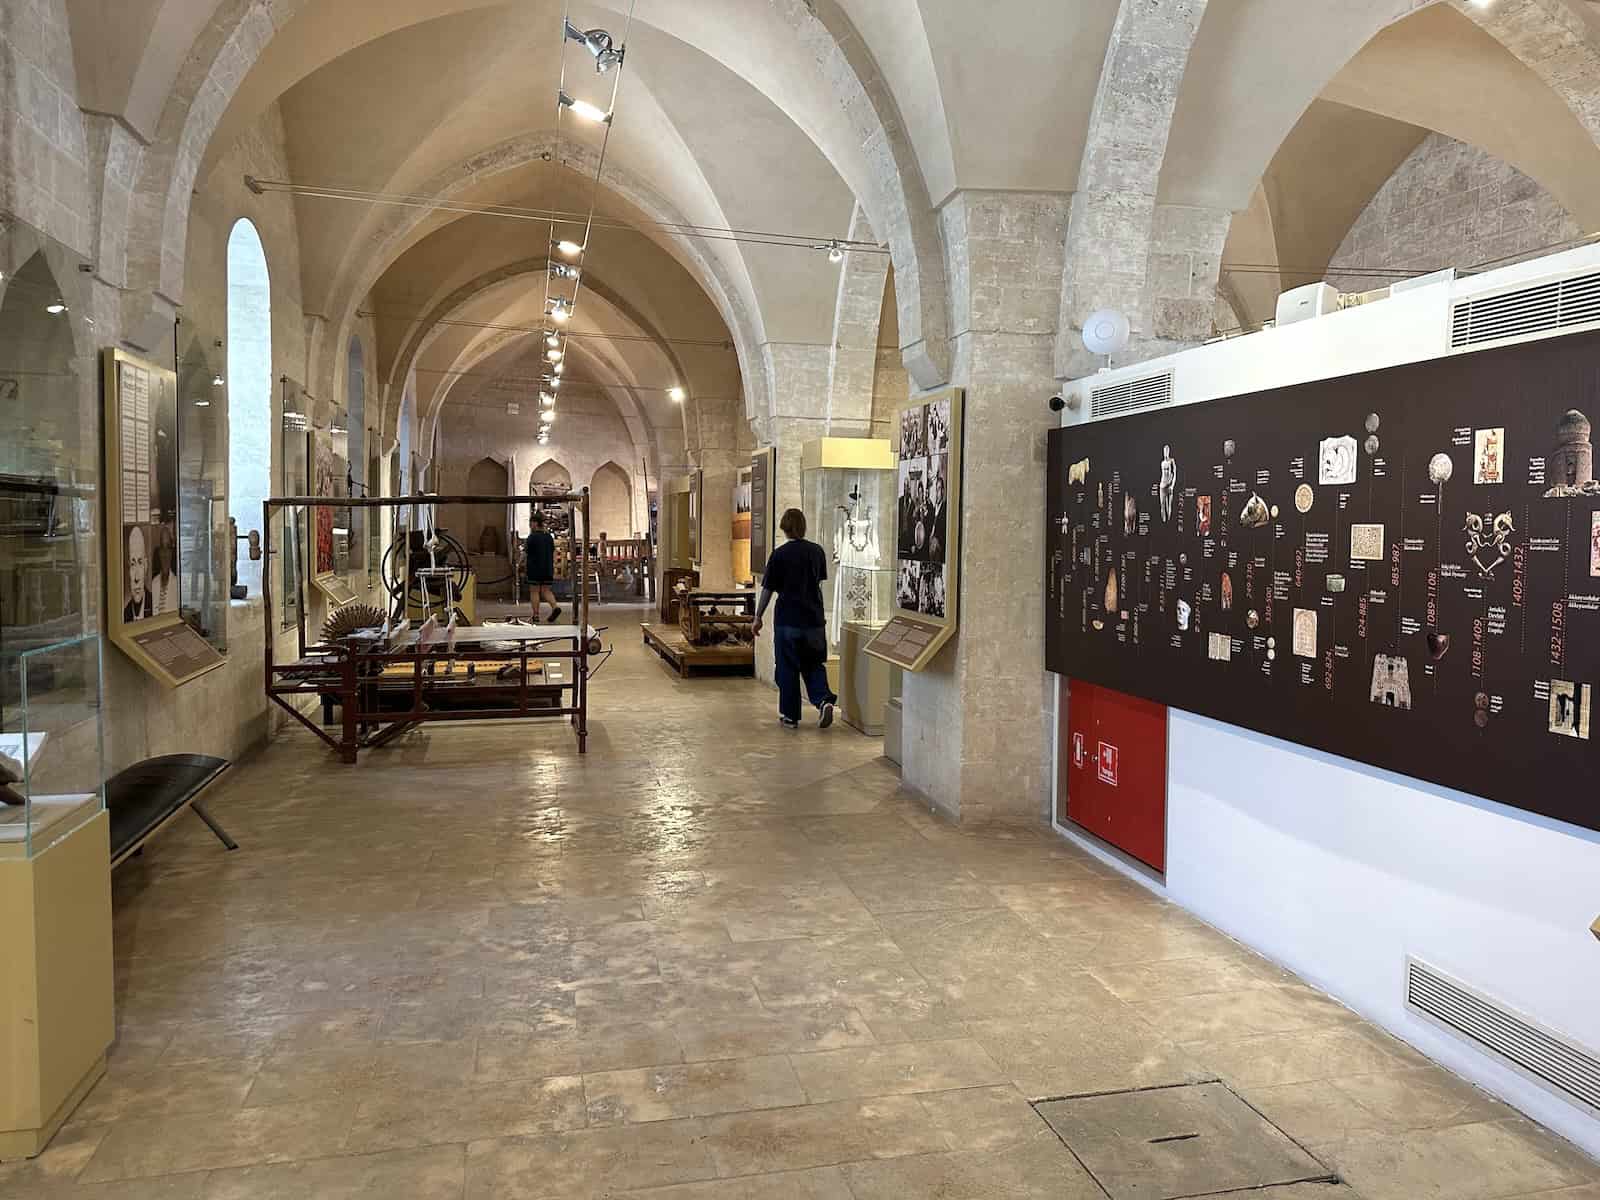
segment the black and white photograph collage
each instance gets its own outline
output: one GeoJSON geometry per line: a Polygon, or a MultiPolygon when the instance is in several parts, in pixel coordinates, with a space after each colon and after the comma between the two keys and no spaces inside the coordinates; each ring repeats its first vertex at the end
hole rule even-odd
{"type": "Polygon", "coordinates": [[[951,403],[946,399],[904,410],[900,415],[898,489],[897,608],[940,619],[947,617],[947,554],[951,403]]]}

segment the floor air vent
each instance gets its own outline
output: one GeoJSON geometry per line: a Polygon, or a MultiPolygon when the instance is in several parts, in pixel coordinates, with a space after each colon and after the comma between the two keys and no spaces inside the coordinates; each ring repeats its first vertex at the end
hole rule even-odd
{"type": "Polygon", "coordinates": [[[1115,416],[1170,404],[1172,399],[1172,372],[1165,372],[1091,390],[1091,417],[1096,418],[1115,416]]]}
{"type": "Polygon", "coordinates": [[[1553,332],[1600,322],[1600,271],[1460,302],[1452,310],[1451,347],[1457,349],[1537,334],[1553,332]]]}
{"type": "Polygon", "coordinates": [[[1408,960],[1407,1005],[1481,1048],[1489,1050],[1537,1082],[1600,1112],[1600,1056],[1534,1023],[1423,962],[1408,960]]]}

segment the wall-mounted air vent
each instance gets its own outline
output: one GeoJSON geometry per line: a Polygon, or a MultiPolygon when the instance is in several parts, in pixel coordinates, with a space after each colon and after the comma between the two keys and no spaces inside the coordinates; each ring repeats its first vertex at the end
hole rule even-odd
{"type": "Polygon", "coordinates": [[[1512,339],[1567,330],[1586,325],[1600,324],[1600,271],[1465,300],[1452,308],[1451,347],[1457,349],[1512,339]]]}
{"type": "Polygon", "coordinates": [[[1406,1005],[1482,1049],[1487,1049],[1517,1069],[1520,1073],[1574,1101],[1600,1112],[1600,1056],[1533,1022],[1470,987],[1417,960],[1408,959],[1406,1005]]]}
{"type": "Polygon", "coordinates": [[[1171,404],[1173,377],[1171,371],[1092,389],[1091,394],[1091,417],[1096,419],[1124,414],[1171,404]]]}

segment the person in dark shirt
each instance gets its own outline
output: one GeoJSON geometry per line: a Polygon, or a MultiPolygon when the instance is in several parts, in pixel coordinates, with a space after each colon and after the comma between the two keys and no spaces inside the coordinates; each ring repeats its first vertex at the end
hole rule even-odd
{"type": "Polygon", "coordinates": [[[820,713],[819,728],[832,725],[837,697],[830,689],[826,672],[827,644],[821,582],[827,579],[827,557],[820,546],[805,539],[806,519],[801,510],[792,508],[784,512],[779,525],[788,540],[769,556],[762,582],[762,590],[754,624],[756,635],[761,632],[769,602],[777,595],[774,635],[776,681],[779,691],[780,722],[787,728],[797,728],[801,712],[801,679],[809,699],[820,713]]]}
{"type": "Polygon", "coordinates": [[[552,609],[550,619],[553,624],[561,613],[553,591],[555,547],[554,538],[546,530],[544,517],[536,511],[531,518],[532,529],[525,543],[526,573],[534,622],[538,623],[541,604],[548,601],[552,609]]]}

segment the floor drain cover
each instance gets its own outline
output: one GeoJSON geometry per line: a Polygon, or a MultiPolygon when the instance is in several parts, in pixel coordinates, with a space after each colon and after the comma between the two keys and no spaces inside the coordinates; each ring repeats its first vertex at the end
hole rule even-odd
{"type": "MultiPolygon", "coordinates": [[[[1037,1111],[1114,1200],[1184,1200],[1238,1190],[1336,1182],[1329,1170],[1220,1082],[1039,1102],[1037,1111]]],[[[1307,1192],[1335,1200],[1346,1190],[1323,1186],[1307,1192]]],[[[1283,1193],[1298,1197],[1298,1190],[1283,1193]]]]}

